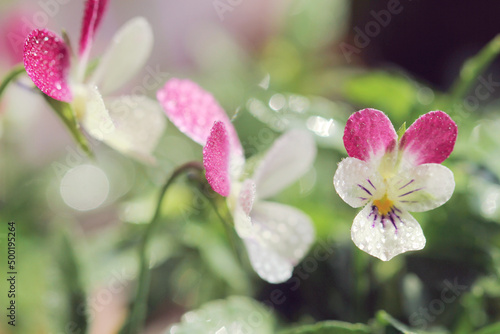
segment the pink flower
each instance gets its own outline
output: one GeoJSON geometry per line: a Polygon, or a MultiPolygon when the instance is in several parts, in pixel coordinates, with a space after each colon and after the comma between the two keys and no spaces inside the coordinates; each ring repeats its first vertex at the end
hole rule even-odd
{"type": "Polygon", "coordinates": [[[27,73],[37,87],[44,93],[54,99],[70,103],[76,118],[89,134],[99,140],[120,151],[142,159],[151,160],[150,155],[165,127],[165,121],[159,106],[155,101],[144,96],[132,95],[103,99],[100,93],[109,94],[122,86],[144,65],[151,51],[153,43],[152,29],[147,21],[140,17],[130,20],[117,32],[96,68],[90,76],[86,74],[91,47],[102,18],[108,4],[108,0],[86,0],[78,52],[77,56],[73,55],[71,48],[61,37],[48,29],[36,29],[29,34],[26,40],[24,50],[24,64],[27,73]]]}
{"type": "Polygon", "coordinates": [[[452,195],[455,185],[453,173],[441,164],[453,150],[457,135],[457,127],[454,121],[445,113],[441,111],[430,112],[418,118],[398,141],[398,136],[391,122],[383,112],[373,109],[365,109],[352,114],[346,124],[343,140],[349,157],[340,162],[333,181],[336,191],[343,200],[353,207],[365,207],[355,218],[351,230],[352,239],[359,248],[371,255],[387,261],[399,254],[409,251],[423,249],[426,241],[420,225],[408,212],[421,212],[430,210],[440,206],[448,201],[452,195]]]}
{"type": "Polygon", "coordinates": [[[187,80],[171,79],[157,94],[158,99],[163,106],[170,120],[183,132],[198,143],[204,145],[203,156],[207,179],[213,190],[227,198],[228,206],[232,212],[237,233],[244,241],[252,266],[261,278],[272,283],[282,282],[291,277],[294,267],[305,255],[314,239],[314,230],[310,218],[301,211],[286,205],[265,201],[291,184],[311,168],[316,152],[314,141],[307,132],[292,130],[276,140],[250,177],[244,172],[245,160],[241,143],[233,126],[226,114],[213,97],[194,83],[187,80]]]}

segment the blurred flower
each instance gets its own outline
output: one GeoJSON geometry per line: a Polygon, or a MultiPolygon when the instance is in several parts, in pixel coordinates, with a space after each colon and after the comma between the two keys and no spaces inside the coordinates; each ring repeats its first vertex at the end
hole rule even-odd
{"type": "Polygon", "coordinates": [[[203,153],[207,179],[213,190],[225,197],[232,212],[237,233],[243,240],[249,255],[251,264],[260,277],[271,283],[283,282],[291,277],[293,268],[302,258],[308,250],[314,239],[314,230],[310,218],[302,212],[292,207],[263,200],[276,194],[296,180],[310,169],[316,155],[316,149],[313,138],[306,132],[295,130],[289,131],[276,141],[256,168],[252,177],[246,178],[243,172],[245,160],[241,144],[234,128],[228,117],[212,95],[204,91],[197,85],[187,80],[172,79],[158,93],[158,98],[171,121],[183,132],[197,142],[204,145],[203,153]]]}
{"type": "Polygon", "coordinates": [[[344,134],[344,144],[349,156],[340,163],[334,177],[334,185],[337,192],[344,201],[353,207],[366,206],[355,218],[351,231],[352,240],[362,250],[385,261],[407,251],[423,249],[426,241],[420,225],[407,211],[421,212],[430,210],[440,206],[449,200],[454,190],[455,184],[453,174],[448,168],[440,165],[450,154],[454,147],[457,135],[457,127],[454,121],[445,113],[441,111],[430,112],[417,119],[398,141],[398,135],[390,121],[383,112],[373,109],[365,109],[355,113],[348,119],[344,134]]]}
{"type": "Polygon", "coordinates": [[[23,52],[24,40],[26,36],[34,27],[34,25],[24,18],[34,15],[31,10],[19,7],[20,8],[14,8],[2,15],[0,22],[0,48],[2,51],[2,58],[0,61],[3,65],[13,66],[23,61],[23,52]],[[5,61],[5,65],[1,62],[5,61]]]}
{"type": "Polygon", "coordinates": [[[118,89],[132,77],[145,63],[151,51],[153,43],[152,29],[144,18],[135,18],[126,23],[116,34],[94,71],[88,64],[91,47],[97,30],[107,6],[108,0],[87,0],[82,25],[78,56],[74,56],[69,42],[47,29],[34,29],[26,39],[24,51],[24,65],[29,76],[40,90],[53,99],[70,103],[79,122],[91,136],[122,152],[146,160],[152,160],[151,154],[165,126],[165,121],[159,106],[155,101],[144,96],[134,95],[107,99],[106,105],[100,93],[108,94],[118,89]],[[71,65],[73,55],[76,65],[71,65]]]}

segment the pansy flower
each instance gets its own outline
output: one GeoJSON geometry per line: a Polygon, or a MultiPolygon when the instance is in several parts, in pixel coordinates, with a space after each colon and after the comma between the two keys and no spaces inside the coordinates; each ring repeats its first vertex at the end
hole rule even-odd
{"type": "Polygon", "coordinates": [[[314,239],[314,230],[310,218],[300,210],[282,204],[266,201],[296,180],[311,168],[316,152],[314,140],[307,132],[292,130],[277,139],[255,169],[253,175],[249,177],[244,171],[245,160],[242,147],[235,130],[227,115],[211,94],[203,90],[196,84],[187,80],[172,79],[158,92],[157,96],[170,120],[183,132],[195,141],[204,145],[203,157],[207,181],[215,191],[226,198],[234,219],[236,232],[243,240],[252,266],[259,276],[268,282],[275,283],[283,282],[291,277],[294,267],[305,255],[314,239]]]}
{"type": "Polygon", "coordinates": [[[43,93],[56,100],[70,103],[80,125],[93,137],[124,153],[151,161],[150,155],[165,127],[165,119],[157,102],[144,96],[134,95],[103,99],[101,94],[107,95],[123,86],[137,71],[143,67],[152,49],[153,41],[152,29],[147,21],[140,17],[129,20],[116,34],[92,74],[87,75],[90,51],[97,31],[109,0],[86,0],[78,51],[74,56],[70,45],[62,38],[52,31],[45,29],[35,29],[26,38],[24,50],[24,65],[27,73],[34,83],[43,93]]]}
{"type": "Polygon", "coordinates": [[[333,181],[336,191],[345,202],[353,207],[364,207],[355,218],[351,230],[352,241],[362,250],[382,260],[387,261],[399,254],[409,251],[423,249],[426,241],[419,223],[408,212],[422,212],[436,208],[447,202],[452,195],[455,185],[453,174],[450,170],[441,164],[453,150],[457,135],[457,127],[454,121],[443,111],[432,111],[420,117],[409,127],[400,140],[391,122],[383,112],[373,109],[365,109],[352,114],[346,124],[343,140],[349,157],[340,162],[333,181]]]}

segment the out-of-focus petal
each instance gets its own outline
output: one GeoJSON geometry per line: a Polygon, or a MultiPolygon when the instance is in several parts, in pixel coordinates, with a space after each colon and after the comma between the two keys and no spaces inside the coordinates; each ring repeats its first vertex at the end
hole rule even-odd
{"type": "Polygon", "coordinates": [[[291,184],[296,181],[310,169],[316,156],[316,146],[313,137],[308,132],[299,130],[291,130],[276,140],[263,159],[257,168],[253,177],[257,187],[257,194],[259,198],[267,198],[276,194],[291,184]]]}
{"type": "Polygon", "coordinates": [[[82,56],[87,53],[88,53],[92,45],[94,36],[100,24],[102,17],[103,16],[108,4],[108,0],[87,0],[85,4],[84,14],[81,28],[81,32],[79,44],[79,55],[82,56]]]}
{"type": "Polygon", "coordinates": [[[394,220],[394,224],[387,217],[382,224],[379,218],[372,214],[372,209],[371,205],[367,205],[355,218],[351,230],[351,237],[356,246],[367,253],[384,261],[388,261],[397,255],[408,251],[419,250],[425,246],[426,241],[421,228],[417,221],[406,211],[402,210],[394,220]]]}
{"type": "Polygon", "coordinates": [[[75,101],[73,104],[83,126],[88,133],[93,137],[99,140],[103,140],[115,131],[115,126],[108,112],[101,95],[95,86],[77,86],[75,90],[75,101]]]}
{"type": "Polygon", "coordinates": [[[131,95],[133,96],[122,96],[118,98],[106,99],[106,105],[108,109],[110,117],[115,125],[115,130],[104,137],[104,142],[115,149],[143,161],[151,163],[155,161],[152,154],[157,145],[166,125],[166,118],[157,101],[144,96],[131,95]]]}
{"type": "Polygon", "coordinates": [[[253,267],[260,277],[271,283],[280,283],[290,278],[293,268],[306,254],[314,240],[314,229],[311,221],[309,217],[301,211],[289,206],[276,203],[260,201],[254,204],[251,214],[252,226],[253,231],[252,235],[244,239],[249,255],[250,260],[253,267]]]}
{"type": "Polygon", "coordinates": [[[147,20],[141,17],[137,17],[125,23],[115,35],[112,40],[110,45],[101,59],[90,82],[96,84],[101,92],[105,96],[119,88],[130,80],[143,67],[150,55],[153,45],[153,34],[152,29],[147,20]]]}
{"type": "Polygon", "coordinates": [[[457,136],[458,130],[456,123],[445,113],[441,111],[433,111],[419,117],[407,130],[401,139],[400,148],[403,152],[403,159],[410,162],[411,164],[416,165],[427,163],[441,163],[446,160],[453,150],[457,136]]]}
{"type": "Polygon", "coordinates": [[[40,30],[36,29],[29,34],[26,40],[24,50],[24,65],[27,73],[37,87],[45,94],[59,101],[70,102],[73,96],[68,83],[67,78],[70,65],[70,56],[68,48],[62,39],[54,33],[46,29],[40,30]]]}
{"type": "Polygon", "coordinates": [[[168,81],[163,88],[157,92],[157,97],[164,109],[169,119],[184,133],[192,139],[202,145],[206,145],[205,144],[215,121],[220,121],[224,123],[229,137],[230,142],[235,154],[243,156],[243,151],[239,139],[235,130],[226,113],[211,94],[207,92],[195,83],[189,80],[182,80],[174,78],[168,81]]]}
{"type": "Polygon", "coordinates": [[[393,197],[399,201],[401,207],[411,212],[418,212],[427,211],[439,207],[448,201],[452,196],[455,186],[453,172],[446,167],[439,164],[422,164],[410,170],[398,181],[396,181],[393,197]]]}
{"type": "Polygon", "coordinates": [[[8,59],[7,65],[13,66],[14,65],[23,62],[23,51],[26,37],[29,32],[36,28],[33,22],[26,20],[26,17],[32,17],[36,12],[35,10],[21,7],[14,7],[4,11],[0,18],[0,50],[2,50],[2,59],[0,63],[8,59]]]}
{"type": "Polygon", "coordinates": [[[369,161],[373,158],[381,156],[387,152],[395,149],[398,137],[396,132],[391,122],[385,114],[378,110],[367,108],[354,113],[349,118],[346,124],[343,138],[345,147],[349,156],[365,161],[369,161]]]}
{"type": "Polygon", "coordinates": [[[203,161],[206,172],[206,177],[208,182],[214,191],[225,197],[229,196],[231,188],[231,182],[229,170],[230,150],[231,150],[228,135],[223,122],[217,121],[212,128],[206,144],[203,149],[203,161]]]}
{"type": "Polygon", "coordinates": [[[374,197],[383,186],[383,180],[378,172],[375,171],[369,163],[358,159],[349,157],[341,161],[334,176],[333,183],[337,193],[346,203],[353,207],[360,207],[364,205],[374,197]]]}

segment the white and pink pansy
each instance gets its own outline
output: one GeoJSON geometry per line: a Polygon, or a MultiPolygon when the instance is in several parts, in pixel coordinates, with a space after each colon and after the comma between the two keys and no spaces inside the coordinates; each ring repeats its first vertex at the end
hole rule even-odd
{"type": "Polygon", "coordinates": [[[257,167],[251,178],[244,174],[245,159],[241,143],[233,126],[228,117],[213,96],[191,81],[186,80],[172,79],[158,92],[157,96],[170,120],[183,132],[195,141],[204,145],[203,157],[207,181],[216,192],[227,198],[228,206],[232,212],[237,234],[243,239],[253,268],[261,278],[271,283],[280,283],[291,277],[294,268],[307,252],[314,240],[314,229],[310,218],[301,211],[286,205],[265,201],[269,197],[273,196],[294,182],[311,168],[316,155],[316,148],[313,138],[307,132],[292,130],[277,139],[257,167]]]}
{"type": "Polygon", "coordinates": [[[447,202],[452,195],[455,185],[453,173],[441,164],[451,153],[454,147],[458,131],[455,122],[443,111],[432,111],[422,116],[413,123],[399,140],[393,125],[383,112],[373,109],[363,109],[351,115],[346,124],[343,140],[349,157],[340,162],[333,181],[335,189],[341,198],[352,207],[364,207],[355,218],[351,230],[352,241],[362,250],[382,260],[387,261],[399,254],[409,251],[422,249],[426,242],[420,224],[407,212],[422,212],[436,208],[447,202]]]}
{"type": "Polygon", "coordinates": [[[87,67],[91,48],[95,35],[108,4],[108,0],[86,0],[78,52],[75,56],[70,45],[55,33],[46,29],[35,29],[26,38],[24,50],[24,65],[27,73],[34,83],[43,93],[56,100],[70,103],[80,125],[93,137],[124,153],[146,161],[153,160],[151,154],[164,130],[166,122],[157,102],[142,95],[134,95],[106,98],[105,102],[101,94],[107,95],[120,88],[143,67],[152,49],[153,43],[153,34],[150,25],[144,18],[138,17],[127,22],[114,36],[109,46],[91,75],[87,75],[87,67]]]}

